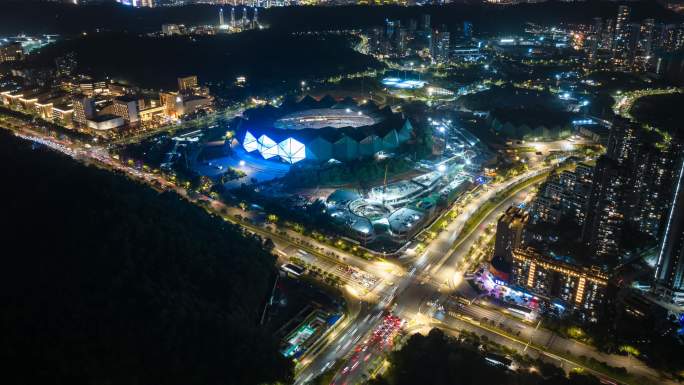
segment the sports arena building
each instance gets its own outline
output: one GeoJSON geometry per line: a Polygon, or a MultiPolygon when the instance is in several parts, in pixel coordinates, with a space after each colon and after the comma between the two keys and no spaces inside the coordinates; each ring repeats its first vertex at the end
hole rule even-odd
{"type": "Polygon", "coordinates": [[[388,108],[381,109],[372,102],[358,105],[350,98],[338,101],[328,95],[320,100],[307,96],[297,102],[286,102],[279,108],[269,106],[246,111],[237,129],[237,136],[246,152],[259,154],[263,158],[283,161],[292,164],[305,160],[317,162],[326,162],[331,160],[348,161],[372,156],[379,152],[392,152],[412,137],[413,128],[410,122],[400,114],[395,114],[388,108]]]}

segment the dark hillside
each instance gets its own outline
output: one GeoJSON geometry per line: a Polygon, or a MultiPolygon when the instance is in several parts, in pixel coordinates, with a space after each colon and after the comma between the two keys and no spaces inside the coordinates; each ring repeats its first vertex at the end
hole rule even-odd
{"type": "Polygon", "coordinates": [[[20,384],[183,384],[253,384],[286,381],[292,377],[292,365],[277,352],[277,344],[267,331],[258,326],[259,315],[269,291],[274,268],[274,257],[263,249],[260,240],[244,237],[238,229],[171,194],[162,195],[125,177],[83,165],[63,156],[20,140],[0,130],[0,167],[2,219],[0,270],[0,330],[0,359],[3,363],[5,383],[20,384]]]}

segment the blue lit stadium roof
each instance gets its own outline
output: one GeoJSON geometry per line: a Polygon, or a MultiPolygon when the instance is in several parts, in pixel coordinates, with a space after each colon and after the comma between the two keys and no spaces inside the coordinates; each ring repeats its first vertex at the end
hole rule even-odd
{"type": "Polygon", "coordinates": [[[425,81],[417,80],[402,79],[394,77],[387,77],[382,80],[382,84],[389,87],[393,88],[406,89],[419,89],[424,87],[426,83],[425,81]]]}
{"type": "Polygon", "coordinates": [[[247,110],[237,126],[237,137],[246,151],[252,153],[258,152],[264,159],[278,159],[291,164],[307,159],[323,162],[333,158],[341,161],[350,160],[372,155],[379,151],[392,151],[411,137],[412,125],[400,114],[394,114],[388,107],[381,109],[372,102],[357,105],[350,97],[339,102],[328,96],[319,100],[308,96],[297,102],[289,100],[283,103],[280,108],[269,106],[247,110]]]}

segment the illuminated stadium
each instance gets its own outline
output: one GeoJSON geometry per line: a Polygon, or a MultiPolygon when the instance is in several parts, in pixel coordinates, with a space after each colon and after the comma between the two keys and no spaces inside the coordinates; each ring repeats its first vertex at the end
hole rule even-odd
{"type": "Polygon", "coordinates": [[[320,109],[310,109],[289,114],[277,120],[275,124],[275,128],[286,129],[318,129],[326,127],[340,128],[345,127],[358,127],[376,124],[376,120],[360,111],[352,113],[351,108],[338,109],[330,108],[322,108],[320,109]]]}
{"type": "Polygon", "coordinates": [[[426,83],[425,81],[417,80],[411,80],[403,79],[395,77],[387,77],[382,80],[382,84],[386,86],[391,88],[406,89],[420,89],[424,87],[426,83]]]}
{"type": "Polygon", "coordinates": [[[237,136],[245,150],[250,153],[257,154],[265,159],[277,160],[292,164],[305,160],[322,163],[332,160],[349,161],[372,156],[379,152],[391,152],[411,138],[413,129],[409,121],[400,114],[393,114],[389,108],[380,109],[373,103],[358,105],[351,99],[338,101],[329,96],[317,100],[308,96],[297,102],[291,101],[286,102],[279,108],[269,106],[245,111],[244,118],[237,128],[237,136]]]}

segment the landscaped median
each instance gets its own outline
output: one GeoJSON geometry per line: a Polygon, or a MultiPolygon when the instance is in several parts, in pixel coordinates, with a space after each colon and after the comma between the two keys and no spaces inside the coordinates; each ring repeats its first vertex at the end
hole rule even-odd
{"type": "Polygon", "coordinates": [[[447,254],[453,253],[461,244],[489,214],[493,211],[506,199],[524,189],[545,179],[549,175],[551,171],[547,171],[524,180],[517,184],[512,185],[501,191],[491,198],[481,206],[468,218],[454,243],[447,254]]]}
{"type": "Polygon", "coordinates": [[[458,237],[457,240],[468,236],[482,221],[489,214],[502,202],[520,191],[532,185],[540,182],[547,178],[551,171],[548,171],[524,180],[501,191],[476,210],[465,223],[463,228],[458,237]]]}
{"type": "Polygon", "coordinates": [[[523,340],[518,337],[511,334],[506,331],[495,326],[484,324],[467,316],[458,316],[457,319],[479,328],[498,335],[525,346],[553,358],[565,361],[583,370],[588,370],[617,381],[621,383],[632,385],[657,385],[658,383],[642,377],[638,377],[629,373],[624,367],[614,367],[607,364],[592,357],[587,357],[583,356],[577,357],[567,352],[550,351],[543,347],[523,340]]]}

